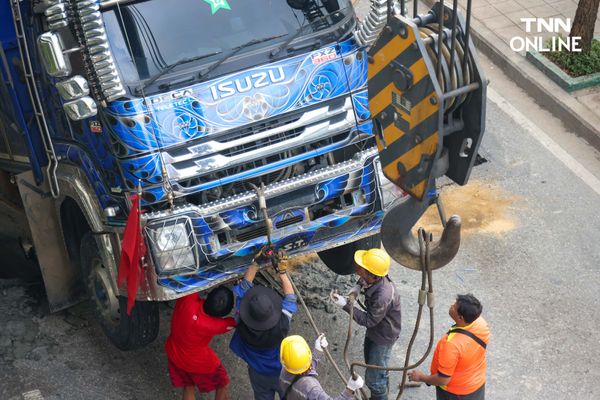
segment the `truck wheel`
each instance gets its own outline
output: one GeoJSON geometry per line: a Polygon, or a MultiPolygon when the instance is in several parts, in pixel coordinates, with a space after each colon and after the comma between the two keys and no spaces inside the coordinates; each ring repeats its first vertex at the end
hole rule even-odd
{"type": "Polygon", "coordinates": [[[355,272],[354,255],[355,251],[360,249],[367,250],[371,248],[380,247],[381,243],[380,236],[381,235],[378,234],[365,238],[331,249],[320,252],[318,254],[321,259],[329,269],[338,274],[343,275],[348,275],[355,272]]]}
{"type": "Polygon", "coordinates": [[[80,251],[82,271],[86,281],[86,289],[91,299],[95,317],[99,322],[104,332],[115,346],[121,350],[133,350],[146,346],[156,339],[159,329],[159,314],[158,303],[137,301],[130,315],[127,315],[127,298],[116,294],[112,288],[108,269],[105,267],[96,242],[92,234],[88,232],[82,238],[80,251]]]}

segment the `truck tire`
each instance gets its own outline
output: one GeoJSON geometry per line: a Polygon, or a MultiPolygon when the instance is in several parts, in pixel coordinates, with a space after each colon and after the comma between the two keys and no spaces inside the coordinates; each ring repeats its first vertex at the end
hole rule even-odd
{"type": "Polygon", "coordinates": [[[337,274],[342,275],[348,275],[355,272],[354,254],[356,250],[367,250],[371,248],[379,248],[381,244],[380,235],[376,234],[338,247],[317,253],[325,265],[331,270],[337,274]]]}
{"type": "Polygon", "coordinates": [[[87,232],[82,239],[80,249],[82,271],[87,292],[90,297],[95,317],[100,324],[104,332],[114,345],[121,350],[133,350],[146,346],[156,339],[159,329],[159,310],[157,302],[151,302],[137,301],[130,315],[127,315],[127,297],[119,296],[113,290],[110,284],[110,276],[102,260],[96,241],[91,232],[87,232]]]}

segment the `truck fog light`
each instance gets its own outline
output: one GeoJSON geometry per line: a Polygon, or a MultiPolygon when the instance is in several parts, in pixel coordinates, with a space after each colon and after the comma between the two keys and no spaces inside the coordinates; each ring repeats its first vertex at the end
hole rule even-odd
{"type": "Polygon", "coordinates": [[[159,275],[184,273],[188,273],[196,271],[198,264],[198,258],[196,253],[195,238],[192,227],[191,221],[187,218],[179,218],[175,220],[160,221],[159,223],[151,222],[145,228],[149,243],[151,252],[155,266],[159,275]]]}

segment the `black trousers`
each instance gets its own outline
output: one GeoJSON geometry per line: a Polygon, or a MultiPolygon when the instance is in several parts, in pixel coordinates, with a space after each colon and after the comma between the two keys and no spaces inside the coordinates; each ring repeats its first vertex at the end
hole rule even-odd
{"type": "MultiPolygon", "coordinates": [[[[260,374],[249,366],[248,365],[248,370],[250,381],[254,394],[254,400],[274,400],[277,392],[279,400],[283,397],[283,392],[281,389],[279,381],[279,376],[269,376],[260,374]]],[[[248,396],[243,398],[250,398],[248,396]]]]}
{"type": "Polygon", "coordinates": [[[476,391],[466,395],[458,395],[450,393],[436,386],[436,400],[485,400],[485,384],[478,389],[476,391]]]}

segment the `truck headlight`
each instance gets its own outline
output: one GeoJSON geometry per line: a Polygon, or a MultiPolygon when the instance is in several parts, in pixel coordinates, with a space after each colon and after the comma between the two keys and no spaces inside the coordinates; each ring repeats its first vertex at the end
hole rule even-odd
{"type": "Polygon", "coordinates": [[[174,224],[176,225],[164,226],[156,229],[155,236],[157,247],[159,251],[164,252],[172,251],[180,248],[189,246],[190,242],[186,229],[185,224],[174,224]]]}
{"type": "Polygon", "coordinates": [[[179,218],[175,220],[163,221],[159,223],[151,223],[146,226],[146,231],[149,241],[154,264],[158,273],[163,275],[167,274],[188,273],[196,271],[198,265],[196,251],[195,240],[190,220],[187,218],[179,218]]]}

